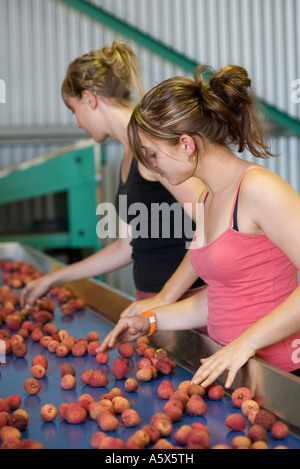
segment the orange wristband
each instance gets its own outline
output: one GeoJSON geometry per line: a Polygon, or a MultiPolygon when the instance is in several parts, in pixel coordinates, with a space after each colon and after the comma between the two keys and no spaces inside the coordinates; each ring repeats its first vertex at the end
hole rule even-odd
{"type": "Polygon", "coordinates": [[[146,316],[145,317],[149,319],[150,323],[150,333],[149,331],[148,336],[150,336],[154,333],[156,326],[156,319],[154,313],[150,311],[146,311],[139,314],[146,316]]]}

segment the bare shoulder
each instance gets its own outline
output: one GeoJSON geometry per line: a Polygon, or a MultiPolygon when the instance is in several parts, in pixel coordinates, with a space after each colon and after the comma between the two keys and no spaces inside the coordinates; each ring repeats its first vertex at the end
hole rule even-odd
{"type": "Polygon", "coordinates": [[[258,198],[263,204],[263,201],[271,201],[273,200],[277,202],[281,199],[291,198],[291,197],[296,199],[300,197],[290,184],[281,177],[273,172],[261,166],[255,166],[245,174],[242,184],[242,195],[254,201],[258,198]]]}
{"type": "Polygon", "coordinates": [[[243,180],[240,193],[240,200],[243,205],[244,210],[256,225],[262,228],[265,233],[267,230],[267,225],[273,226],[276,221],[278,227],[281,222],[288,223],[288,219],[300,222],[300,196],[290,184],[278,175],[268,170],[255,169],[248,171],[243,180]]]}

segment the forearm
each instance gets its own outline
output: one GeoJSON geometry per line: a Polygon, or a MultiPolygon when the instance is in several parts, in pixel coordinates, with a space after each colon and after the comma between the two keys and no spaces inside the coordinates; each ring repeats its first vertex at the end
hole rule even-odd
{"type": "Polygon", "coordinates": [[[114,271],[131,263],[132,261],[131,255],[132,251],[128,241],[119,239],[94,254],[83,260],[48,274],[50,285],[52,287],[65,283],[71,282],[87,278],[99,276],[106,273],[114,271]]]}
{"type": "Polygon", "coordinates": [[[168,280],[159,294],[165,304],[176,302],[193,284],[198,278],[197,274],[193,268],[190,261],[190,255],[191,251],[188,250],[184,258],[172,277],[168,280]]]}
{"type": "Polygon", "coordinates": [[[156,330],[160,331],[173,330],[188,330],[206,326],[207,320],[207,314],[208,310],[207,305],[207,296],[206,287],[203,290],[192,296],[184,300],[171,304],[153,309],[156,319],[156,330]]]}

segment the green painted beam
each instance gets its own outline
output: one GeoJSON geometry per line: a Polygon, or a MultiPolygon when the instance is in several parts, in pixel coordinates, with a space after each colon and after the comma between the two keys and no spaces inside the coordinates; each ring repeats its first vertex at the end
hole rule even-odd
{"type": "MultiPolygon", "coordinates": [[[[180,67],[188,73],[193,73],[195,67],[199,64],[163,44],[155,39],[115,17],[101,8],[94,5],[84,0],[59,0],[77,10],[122,35],[134,41],[138,44],[163,58],[180,67]]],[[[295,134],[300,136],[300,121],[291,117],[285,113],[270,105],[263,100],[260,101],[265,110],[268,118],[274,121],[275,124],[295,134]]]]}
{"type": "Polygon", "coordinates": [[[73,187],[79,186],[86,183],[90,183],[96,185],[93,147],[89,147],[67,153],[51,159],[46,159],[40,163],[35,165],[33,164],[23,169],[19,169],[1,178],[0,193],[1,204],[10,203],[19,200],[36,197],[47,194],[63,192],[73,187]]]}
{"type": "Polygon", "coordinates": [[[37,248],[66,247],[74,248],[91,246],[97,251],[101,245],[96,232],[97,217],[96,212],[97,201],[96,196],[96,189],[94,145],[88,147],[76,149],[51,158],[32,160],[30,165],[20,165],[18,169],[2,176],[0,180],[0,205],[47,195],[65,192],[67,194],[68,224],[68,233],[45,233],[41,232],[11,236],[4,234],[0,236],[0,240],[12,241],[19,241],[37,248]]]}
{"type": "Polygon", "coordinates": [[[18,233],[14,234],[0,235],[0,242],[19,242],[25,245],[27,245],[39,250],[49,249],[54,248],[70,248],[70,234],[67,232],[56,232],[54,233],[32,233],[20,234],[18,233]]]}

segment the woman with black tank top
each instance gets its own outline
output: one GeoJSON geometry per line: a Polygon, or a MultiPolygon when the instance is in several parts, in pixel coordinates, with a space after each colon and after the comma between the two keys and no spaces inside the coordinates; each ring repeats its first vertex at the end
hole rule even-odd
{"type": "MultiPolygon", "coordinates": [[[[134,281],[138,293],[137,298],[156,295],[176,270],[188,252],[186,244],[188,240],[184,233],[179,237],[174,234],[178,220],[174,218],[170,223],[170,234],[166,237],[162,237],[159,231],[152,238],[151,228],[157,220],[153,219],[152,204],[181,205],[180,210],[183,205],[190,209],[189,216],[195,220],[195,205],[204,186],[199,180],[193,178],[180,186],[172,186],[161,176],[144,167],[134,159],[130,148],[127,131],[128,124],[136,101],[142,96],[143,88],[136,56],[130,48],[125,44],[114,41],[112,47],[107,47],[87,53],[70,63],[62,88],[62,96],[66,105],[75,113],[78,126],[84,128],[96,142],[102,142],[110,136],[124,146],[124,151],[120,177],[120,184],[116,202],[120,220],[119,238],[98,252],[81,261],[45,275],[27,285],[21,294],[21,303],[31,305],[53,287],[64,283],[105,274],[133,263],[134,281]],[[130,214],[135,204],[142,204],[148,215],[142,222],[148,225],[149,231],[142,236],[129,225],[137,219],[130,214]],[[126,197],[128,211],[120,210],[120,196],[126,197]]],[[[181,272],[185,273],[185,263],[188,271],[184,281],[181,274],[176,281],[169,302],[175,301],[184,294],[186,290],[193,286],[192,293],[204,284],[190,268],[188,262],[184,262],[181,272]]]]}

